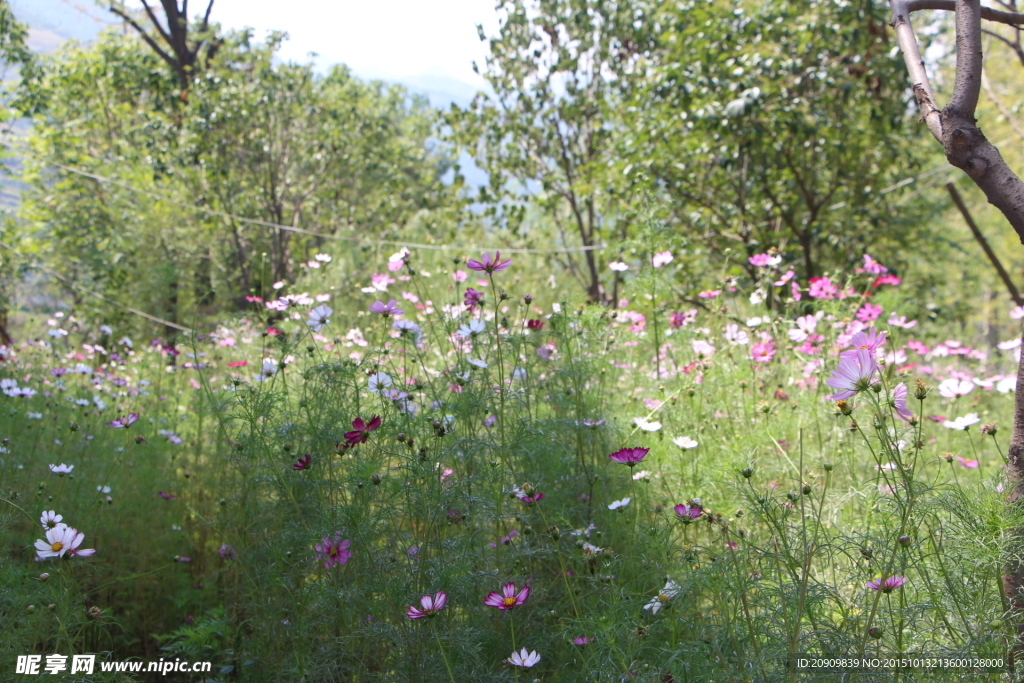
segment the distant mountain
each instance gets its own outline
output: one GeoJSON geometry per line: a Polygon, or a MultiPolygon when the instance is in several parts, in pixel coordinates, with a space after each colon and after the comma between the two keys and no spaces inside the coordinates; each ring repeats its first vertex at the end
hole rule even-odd
{"type": "Polygon", "coordinates": [[[51,51],[67,40],[75,40],[86,42],[95,39],[102,29],[114,24],[107,10],[92,0],[8,0],[16,17],[30,27],[29,40],[30,47],[41,52],[51,51]]]}

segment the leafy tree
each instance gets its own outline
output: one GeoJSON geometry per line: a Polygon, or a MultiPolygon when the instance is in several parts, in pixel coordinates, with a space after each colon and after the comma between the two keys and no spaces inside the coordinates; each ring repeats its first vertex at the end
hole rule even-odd
{"type": "Polygon", "coordinates": [[[663,5],[649,19],[653,44],[637,64],[638,76],[626,102],[629,125],[622,141],[621,164],[637,185],[663,190],[678,225],[714,255],[736,246],[745,257],[775,245],[801,258],[804,277],[815,277],[832,264],[857,258],[866,244],[899,243],[913,233],[907,221],[894,230],[893,212],[881,190],[903,176],[924,155],[912,153],[908,142],[907,107],[899,81],[901,65],[889,53],[882,10],[870,0],[839,3],[828,0],[796,0],[740,6],[698,0],[663,5]]]}
{"type": "MultiPolygon", "coordinates": [[[[489,173],[490,185],[482,190],[478,199],[489,206],[491,216],[514,225],[523,219],[525,203],[532,198],[556,225],[561,241],[590,248],[626,228],[615,220],[624,219],[621,202],[615,194],[616,180],[606,173],[612,162],[613,140],[623,124],[617,104],[620,78],[642,28],[635,3],[582,0],[557,0],[528,5],[522,0],[507,0],[497,6],[502,18],[498,34],[488,40],[490,51],[484,72],[493,92],[479,94],[469,109],[448,117],[459,140],[474,152],[477,162],[489,173]]],[[[583,285],[592,301],[607,301],[599,255],[593,250],[585,250],[582,265],[568,255],[564,265],[583,285]]]]}
{"type": "Polygon", "coordinates": [[[441,149],[432,142],[434,114],[421,99],[411,98],[402,88],[361,82],[339,66],[323,77],[306,65],[276,63],[274,57],[281,35],[259,45],[246,33],[226,34],[215,58],[192,82],[188,103],[182,106],[178,79],[139,38],[109,32],[91,47],[70,46],[44,63],[42,76],[25,95],[38,106],[27,176],[35,188],[24,196],[25,239],[45,260],[78,282],[122,302],[145,302],[141,307],[174,321],[197,304],[245,303],[244,296],[295,275],[295,263],[308,260],[330,239],[360,240],[389,234],[420,215],[450,206],[453,191],[440,182],[449,165],[441,149]]]}

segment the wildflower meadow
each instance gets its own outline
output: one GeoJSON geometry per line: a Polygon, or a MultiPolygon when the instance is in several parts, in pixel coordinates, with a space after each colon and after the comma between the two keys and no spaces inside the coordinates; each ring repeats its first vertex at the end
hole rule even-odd
{"type": "MultiPolygon", "coordinates": [[[[159,338],[130,337],[106,322],[58,313],[28,322],[26,339],[1,348],[0,506],[5,532],[0,575],[3,662],[32,653],[212,662],[211,673],[180,680],[311,681],[577,681],[1008,680],[1014,619],[1001,586],[1007,535],[1020,521],[1007,512],[1003,467],[1021,343],[1012,335],[992,346],[925,320],[907,319],[900,278],[867,254],[858,268],[803,283],[774,249],[749,258],[755,278],[725,277],[720,288],[683,298],[671,288],[681,256],[665,250],[611,264],[622,284],[616,309],[560,297],[550,286],[526,290],[528,256],[492,252],[449,258],[402,248],[355,287],[324,253],[302,277],[250,298],[248,312],[212,330],[159,338]],[[853,672],[817,671],[809,663],[855,658],[877,661],[853,672]],[[899,670],[879,660],[933,661],[899,670]]],[[[97,669],[89,681],[126,679],[97,669]]],[[[1007,309],[1007,329],[1024,311],[1007,309]]]]}

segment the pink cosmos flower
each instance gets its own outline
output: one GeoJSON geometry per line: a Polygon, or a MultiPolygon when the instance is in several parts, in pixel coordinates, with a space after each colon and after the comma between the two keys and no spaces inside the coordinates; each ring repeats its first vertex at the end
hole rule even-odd
{"type": "Polygon", "coordinates": [[[863,255],[864,263],[863,271],[869,274],[880,275],[888,272],[887,268],[874,260],[871,256],[865,254],[863,255]]]}
{"type": "Polygon", "coordinates": [[[525,603],[530,594],[530,586],[525,586],[517,592],[515,583],[510,582],[503,585],[501,593],[495,592],[490,592],[483,602],[484,605],[491,606],[503,611],[511,610],[525,603]]]}
{"type": "Polygon", "coordinates": [[[303,457],[300,457],[292,466],[293,470],[299,471],[304,470],[309,468],[311,464],[311,454],[306,453],[303,457]]]}
{"type": "Polygon", "coordinates": [[[906,406],[908,393],[908,389],[904,383],[899,383],[893,390],[893,406],[898,416],[906,422],[910,422],[913,418],[913,414],[906,406]]]}
{"type": "Polygon", "coordinates": [[[609,455],[609,457],[612,461],[627,465],[631,468],[643,460],[650,448],[638,447],[633,448],[623,448],[609,455]]]}
{"type": "Polygon", "coordinates": [[[496,251],[493,258],[487,253],[482,253],[482,262],[470,258],[467,262],[467,267],[473,270],[481,272],[492,273],[500,271],[509,267],[512,261],[508,259],[504,261],[500,261],[500,251],[496,251]]]}
{"type": "Polygon", "coordinates": [[[176,499],[177,497],[176,495],[165,492],[161,490],[158,494],[162,499],[169,500],[176,499]]]}
{"type": "Polygon", "coordinates": [[[703,513],[702,509],[699,505],[687,504],[678,504],[673,507],[677,516],[684,524],[688,524],[695,520],[700,518],[703,513]]]}
{"type": "Polygon", "coordinates": [[[897,588],[901,587],[908,580],[904,577],[899,575],[894,575],[883,580],[869,580],[866,584],[866,588],[873,590],[880,590],[884,593],[890,593],[897,588]]]}
{"type": "Polygon", "coordinates": [[[357,417],[352,423],[353,431],[346,432],[344,436],[348,445],[352,446],[367,441],[370,432],[377,430],[382,425],[382,419],[377,415],[373,415],[367,424],[361,417],[357,417]]]}
{"type": "Polygon", "coordinates": [[[751,347],[751,351],[750,358],[756,362],[763,363],[769,363],[774,357],[777,351],[771,341],[768,341],[755,344],[751,347]]]}
{"type": "Polygon", "coordinates": [[[809,280],[809,297],[817,299],[833,299],[838,292],[838,288],[828,277],[816,277],[809,280]]]}
{"type": "Polygon", "coordinates": [[[236,559],[236,552],[230,545],[224,544],[219,549],[218,553],[221,558],[227,560],[236,559]]]}
{"type": "Polygon", "coordinates": [[[590,644],[594,639],[593,637],[585,636],[579,636],[571,640],[572,644],[579,646],[585,646],[590,644]]]}
{"type": "Polygon", "coordinates": [[[652,260],[652,264],[654,268],[658,268],[671,262],[674,257],[670,251],[662,251],[664,252],[659,252],[653,255],[652,260]]]}
{"type": "Polygon", "coordinates": [[[777,255],[774,256],[767,253],[763,253],[761,254],[757,254],[747,259],[751,265],[758,267],[776,266],[781,262],[781,257],[777,255]]]}
{"type": "Polygon", "coordinates": [[[349,560],[353,553],[348,549],[351,543],[349,539],[341,540],[341,536],[340,532],[336,532],[332,538],[328,536],[323,537],[321,543],[315,545],[315,549],[319,554],[318,559],[324,560],[324,566],[328,569],[335,565],[344,565],[349,560]]]}
{"type": "Polygon", "coordinates": [[[123,416],[109,422],[109,426],[116,429],[127,428],[134,424],[139,419],[139,415],[136,413],[130,413],[126,416],[123,416]]]}
{"type": "MultiPolygon", "coordinates": [[[[500,540],[500,545],[506,545],[510,543],[513,539],[519,535],[518,529],[512,529],[509,533],[500,540]]],[[[496,548],[498,544],[496,543],[490,543],[488,547],[496,548]]],[[[461,522],[461,513],[458,518],[461,522]]]]}
{"type": "Polygon", "coordinates": [[[883,311],[882,306],[869,303],[865,303],[856,313],[856,318],[862,322],[867,323],[872,322],[880,317],[883,311]]]}
{"type": "Polygon", "coordinates": [[[583,422],[584,426],[595,428],[600,426],[605,423],[605,419],[603,417],[602,419],[594,420],[584,419],[583,422]]]}
{"type": "Polygon", "coordinates": [[[856,333],[850,338],[849,343],[853,349],[842,352],[840,356],[853,356],[859,350],[867,350],[873,354],[885,343],[887,332],[883,332],[879,333],[874,327],[870,327],[856,333]]]}
{"type": "Polygon", "coordinates": [[[705,299],[713,299],[718,297],[722,292],[722,290],[706,290],[699,293],[698,296],[705,299]]]}
{"type": "Polygon", "coordinates": [[[794,301],[798,302],[802,300],[801,288],[798,282],[794,280],[791,284],[791,296],[794,301]]]}
{"type": "Polygon", "coordinates": [[[871,286],[875,288],[885,285],[899,286],[902,282],[901,278],[890,274],[886,274],[879,277],[874,280],[871,286]]]}
{"type": "Polygon", "coordinates": [[[464,295],[464,304],[470,313],[475,312],[476,307],[482,304],[483,300],[483,293],[478,291],[471,287],[467,289],[464,295]]]}
{"type": "Polygon", "coordinates": [[[377,301],[370,305],[369,310],[372,312],[380,314],[385,318],[394,315],[399,315],[405,313],[402,309],[398,307],[396,301],[392,299],[386,304],[380,301],[377,301]]]}
{"type": "Polygon", "coordinates": [[[784,285],[791,280],[795,275],[795,270],[789,270],[777,281],[773,282],[774,286],[780,287],[784,285]]]}
{"type": "Polygon", "coordinates": [[[93,555],[96,551],[92,549],[78,549],[84,539],[84,534],[62,523],[58,523],[56,526],[46,532],[46,540],[39,539],[34,543],[37,551],[37,559],[47,559],[53,557],[62,557],[66,552],[70,555],[85,557],[93,555]]]}
{"type": "Polygon", "coordinates": [[[975,469],[979,467],[979,461],[975,460],[969,460],[963,457],[957,456],[956,459],[962,466],[968,469],[975,469]]]}
{"type": "Polygon", "coordinates": [[[867,388],[878,368],[874,353],[864,348],[856,350],[856,355],[841,355],[838,367],[833,371],[833,375],[826,382],[827,386],[840,390],[829,398],[835,401],[844,400],[867,388]]]}
{"type": "Polygon", "coordinates": [[[454,282],[465,282],[468,276],[466,272],[462,270],[456,270],[452,275],[454,282]]]}
{"type": "Polygon", "coordinates": [[[447,593],[440,591],[432,595],[425,595],[420,598],[421,608],[410,606],[406,614],[409,619],[420,619],[434,616],[446,606],[447,598],[447,593]]]}

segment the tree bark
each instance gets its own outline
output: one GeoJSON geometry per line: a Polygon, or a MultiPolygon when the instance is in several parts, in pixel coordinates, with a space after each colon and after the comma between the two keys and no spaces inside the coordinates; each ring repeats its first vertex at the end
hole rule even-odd
{"type": "MultiPolygon", "coordinates": [[[[892,24],[905,60],[922,116],[933,136],[942,144],[949,163],[963,170],[985,194],[988,201],[1002,212],[1024,244],[1024,184],[1007,165],[994,145],[990,143],[976,124],[975,113],[981,86],[983,61],[981,19],[983,15],[1008,23],[1020,23],[1021,15],[1001,13],[1010,17],[992,17],[992,11],[981,8],[980,0],[956,0],[953,4],[936,0],[890,0],[893,16],[892,24]],[[954,9],[957,51],[956,74],[953,93],[946,107],[938,110],[910,21],[910,13],[915,9],[954,9]]],[[[1010,489],[1006,504],[1012,508],[1024,506],[1024,372],[1024,353],[1018,367],[1013,427],[1008,453],[1006,472],[1010,489]]],[[[1014,613],[1018,635],[1011,654],[1019,656],[1024,650],[1024,560],[1021,554],[1024,529],[1013,529],[1008,545],[1003,581],[1004,590],[1014,613]]]]}

